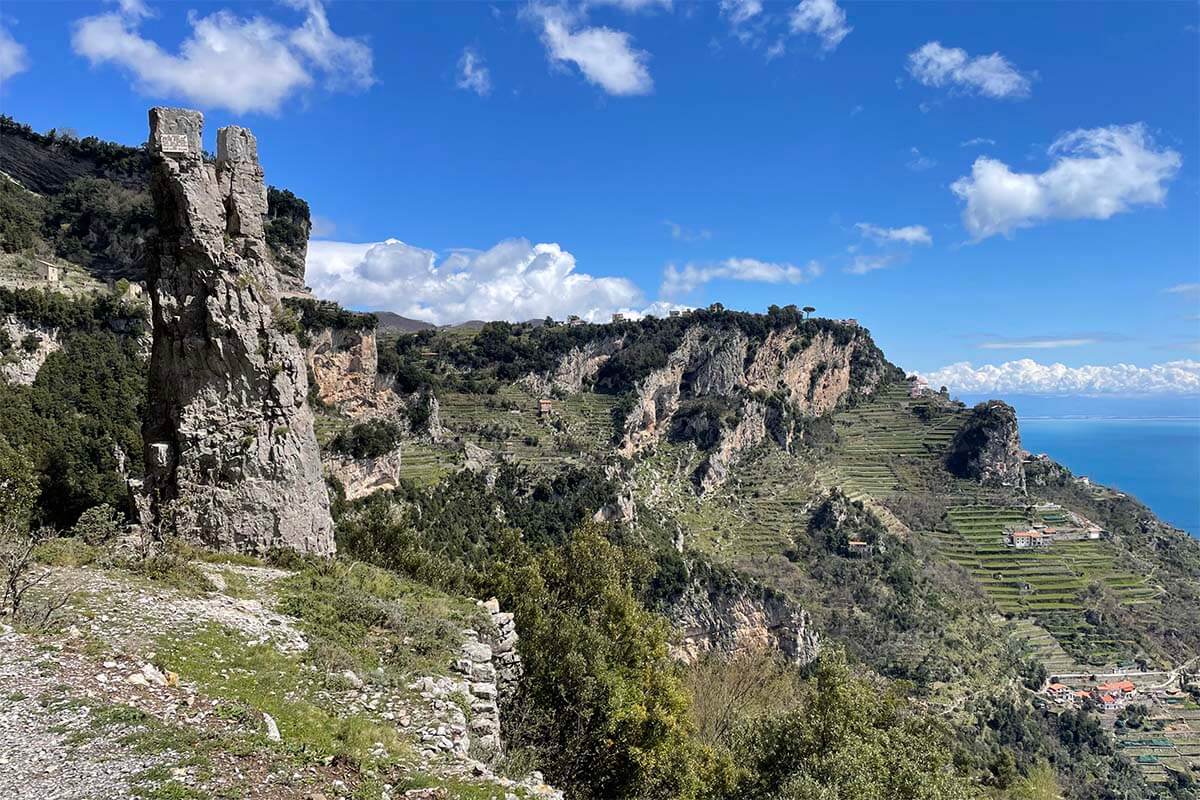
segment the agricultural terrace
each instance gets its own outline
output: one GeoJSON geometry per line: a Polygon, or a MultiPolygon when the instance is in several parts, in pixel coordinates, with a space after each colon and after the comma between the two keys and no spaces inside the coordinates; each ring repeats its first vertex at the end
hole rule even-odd
{"type": "Polygon", "coordinates": [[[940,460],[963,421],[964,412],[937,397],[910,398],[907,382],[890,384],[868,403],[837,412],[833,418],[837,439],[832,468],[823,477],[830,483],[840,485],[852,499],[878,498],[912,488],[906,474],[910,467],[932,464],[940,460]]]}
{"type": "Polygon", "coordinates": [[[1154,704],[1149,718],[1138,728],[1114,728],[1113,732],[1121,752],[1135,764],[1149,783],[1167,783],[1171,772],[1187,773],[1194,779],[1200,778],[1200,708],[1191,699],[1169,698],[1154,704]]]}
{"type": "Polygon", "coordinates": [[[965,506],[951,509],[947,516],[951,529],[933,533],[940,553],[966,569],[1008,617],[1034,617],[1069,653],[1087,653],[1086,663],[1098,666],[1126,659],[1137,649],[1132,641],[1120,637],[1100,638],[1084,622],[1079,594],[1095,582],[1105,585],[1125,606],[1155,602],[1161,589],[1146,577],[1131,573],[1122,562],[1118,550],[1105,540],[1060,541],[1043,548],[1015,548],[1004,545],[1003,530],[1007,525],[1028,525],[1035,521],[1029,509],[1021,507],[965,506]]]}
{"type": "Polygon", "coordinates": [[[611,449],[613,436],[612,410],[617,400],[617,396],[591,392],[580,392],[564,399],[553,399],[550,414],[543,418],[538,411],[538,397],[516,385],[506,385],[493,394],[485,395],[447,392],[438,394],[441,421],[452,436],[471,442],[495,454],[529,466],[560,465],[565,461],[576,462],[603,455],[611,449]]]}

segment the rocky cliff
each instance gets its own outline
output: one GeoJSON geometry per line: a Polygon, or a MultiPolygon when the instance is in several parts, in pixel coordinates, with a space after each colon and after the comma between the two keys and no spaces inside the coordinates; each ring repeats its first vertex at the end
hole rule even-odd
{"type": "Polygon", "coordinates": [[[708,457],[695,478],[702,492],[724,482],[729,467],[741,453],[771,437],[784,446],[790,446],[800,423],[829,413],[840,405],[870,396],[895,372],[862,328],[832,322],[821,328],[810,323],[769,331],[762,340],[753,338],[741,329],[696,325],[686,331],[679,346],[668,357],[666,365],[647,376],[637,387],[633,407],[625,419],[620,452],[629,457],[661,440],[676,419],[685,400],[695,398],[722,398],[737,410],[729,422],[718,425],[708,457]]]}
{"type": "Polygon", "coordinates": [[[316,395],[323,404],[335,407],[352,418],[359,419],[395,411],[400,404],[399,397],[391,391],[379,386],[378,359],[375,329],[341,329],[325,328],[310,335],[310,341],[306,349],[306,357],[313,374],[316,395]]]}
{"type": "Polygon", "coordinates": [[[231,126],[218,131],[216,164],[204,161],[201,139],[203,115],[182,109],[154,108],[150,113],[151,187],[160,235],[159,252],[149,272],[154,334],[144,435],[148,486],[155,508],[175,499],[190,529],[209,547],[262,553],[276,546],[325,555],[334,549],[330,514],[311,413],[306,403],[307,381],[303,352],[283,321],[278,280],[265,240],[266,192],[254,137],[247,129],[231,126]]]}
{"type": "Polygon", "coordinates": [[[1024,492],[1026,487],[1025,471],[1022,462],[1023,456],[1016,413],[1012,407],[1000,401],[993,400],[976,405],[952,441],[946,460],[947,469],[955,476],[977,481],[984,485],[1010,488],[1024,492]]]}
{"type": "Polygon", "coordinates": [[[61,348],[58,329],[25,322],[12,315],[0,316],[0,379],[11,384],[28,386],[33,384],[40,369],[50,355],[61,348]]]}
{"type": "Polygon", "coordinates": [[[808,664],[819,655],[820,640],[808,613],[782,594],[723,571],[702,565],[694,565],[685,591],[669,606],[668,617],[679,632],[679,640],[672,653],[677,657],[690,663],[706,652],[717,652],[728,656],[743,652],[774,651],[796,664],[808,664]]]}

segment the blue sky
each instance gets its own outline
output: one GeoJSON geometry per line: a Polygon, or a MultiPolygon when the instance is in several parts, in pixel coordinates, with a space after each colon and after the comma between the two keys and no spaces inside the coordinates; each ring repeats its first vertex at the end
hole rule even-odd
{"type": "Polygon", "coordinates": [[[245,123],[258,135],[268,180],[308,198],[319,224],[310,260],[310,284],[356,308],[389,309],[442,322],[473,317],[592,316],[713,302],[753,310],[791,302],[863,321],[895,362],[970,390],[1200,394],[1200,7],[1193,3],[995,4],[675,2],[612,0],[587,4],[341,2],[8,2],[0,10],[0,110],[42,131],[56,126],[133,144],[144,140],[148,105],[180,103],[205,110],[210,142],[220,124],[245,123]]]}

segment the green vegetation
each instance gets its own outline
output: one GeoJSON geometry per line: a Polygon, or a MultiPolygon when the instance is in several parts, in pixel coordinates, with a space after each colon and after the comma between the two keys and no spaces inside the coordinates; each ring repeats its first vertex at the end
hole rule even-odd
{"type": "Polygon", "coordinates": [[[398,425],[385,419],[373,419],[361,423],[357,423],[333,437],[328,446],[331,450],[360,459],[380,457],[395,449],[402,435],[402,430],[398,425]]]}
{"type": "Polygon", "coordinates": [[[94,297],[71,300],[49,293],[0,290],[0,313],[12,313],[28,321],[61,326],[62,351],[50,354],[32,386],[15,386],[0,382],[0,438],[26,455],[37,473],[40,491],[34,514],[38,521],[66,529],[75,523],[82,511],[103,503],[127,512],[128,497],[118,458],[123,458],[129,476],[141,475],[141,409],[145,396],[145,364],[137,338],[113,333],[107,328],[112,319],[133,318],[133,313],[112,298],[94,297]]]}

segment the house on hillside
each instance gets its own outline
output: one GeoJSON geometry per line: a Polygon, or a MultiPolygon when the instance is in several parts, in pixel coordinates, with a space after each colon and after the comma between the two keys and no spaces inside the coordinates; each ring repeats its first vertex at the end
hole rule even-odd
{"type": "Polygon", "coordinates": [[[1129,699],[1137,695],[1137,690],[1135,684],[1128,680],[1123,680],[1102,684],[1097,687],[1096,691],[1100,693],[1112,695],[1115,699],[1129,699]]]}
{"type": "Polygon", "coordinates": [[[1103,694],[1098,699],[1098,703],[1104,711],[1118,711],[1124,704],[1124,702],[1110,694],[1103,694]]]}
{"type": "Polygon", "coordinates": [[[538,414],[539,418],[547,418],[551,416],[552,412],[552,400],[548,398],[541,398],[538,402],[538,414]]]}
{"type": "Polygon", "coordinates": [[[1055,702],[1060,704],[1069,702],[1071,698],[1071,691],[1069,687],[1061,683],[1054,682],[1049,684],[1046,691],[1048,696],[1055,702]]]}
{"type": "Polygon", "coordinates": [[[572,314],[568,316],[566,321],[568,326],[579,326],[584,324],[584,322],[579,315],[572,314]]]}
{"type": "Polygon", "coordinates": [[[39,258],[35,259],[35,272],[38,278],[45,281],[50,284],[58,284],[62,277],[62,268],[57,265],[39,258]]]}
{"type": "Polygon", "coordinates": [[[917,399],[934,393],[926,381],[921,376],[915,376],[909,380],[909,395],[911,399],[917,399]]]}
{"type": "Polygon", "coordinates": [[[1005,531],[1005,542],[1007,546],[1022,549],[1048,546],[1053,540],[1053,535],[1047,536],[1044,531],[1036,529],[1010,528],[1005,531]]]}
{"type": "Polygon", "coordinates": [[[611,317],[611,322],[616,323],[623,322],[625,319],[625,315],[620,312],[614,312],[611,317]]]}

